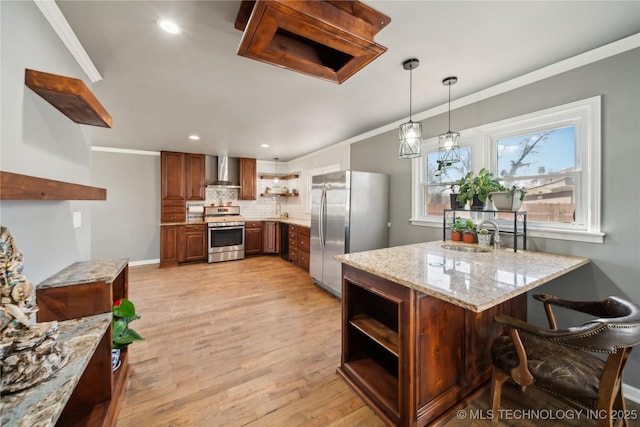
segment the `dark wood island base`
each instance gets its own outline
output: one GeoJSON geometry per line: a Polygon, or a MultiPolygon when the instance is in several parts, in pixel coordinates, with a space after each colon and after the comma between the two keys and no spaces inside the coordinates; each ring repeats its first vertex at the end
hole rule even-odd
{"type": "Polygon", "coordinates": [[[337,372],[375,412],[387,424],[393,426],[422,426],[439,423],[454,414],[454,409],[473,400],[490,378],[492,368],[490,350],[493,341],[503,330],[493,322],[494,315],[502,313],[526,320],[526,293],[483,311],[475,312],[348,265],[343,265],[342,324],[342,349],[341,364],[337,372]]]}

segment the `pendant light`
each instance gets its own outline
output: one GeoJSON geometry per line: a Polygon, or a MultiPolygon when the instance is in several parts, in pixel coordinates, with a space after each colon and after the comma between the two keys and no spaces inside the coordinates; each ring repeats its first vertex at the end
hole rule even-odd
{"type": "Polygon", "coordinates": [[[278,159],[280,159],[276,157],[275,159],[274,157],[275,165],[275,174],[273,179],[274,187],[277,187],[279,183],[278,170],[278,159]]]}
{"type": "Polygon", "coordinates": [[[411,97],[412,93],[412,70],[418,67],[420,61],[414,57],[403,62],[403,68],[410,71],[410,89],[409,118],[408,122],[400,125],[399,130],[399,158],[409,159],[421,156],[422,128],[422,122],[413,122],[411,119],[411,113],[412,101],[411,97]]]}
{"type": "Polygon", "coordinates": [[[452,164],[460,161],[460,155],[459,144],[460,132],[451,132],[451,114],[450,110],[451,96],[451,86],[457,83],[458,79],[454,76],[445,78],[442,82],[442,84],[449,87],[448,116],[448,121],[449,125],[446,133],[439,135],[439,151],[438,170],[440,170],[447,166],[451,166],[452,164]]]}

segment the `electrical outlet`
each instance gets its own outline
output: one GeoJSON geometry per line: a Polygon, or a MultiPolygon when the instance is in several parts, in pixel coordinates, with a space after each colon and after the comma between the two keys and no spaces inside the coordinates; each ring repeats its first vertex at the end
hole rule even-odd
{"type": "Polygon", "coordinates": [[[73,227],[76,228],[80,228],[81,226],[82,219],[81,212],[73,212],[73,227]]]}

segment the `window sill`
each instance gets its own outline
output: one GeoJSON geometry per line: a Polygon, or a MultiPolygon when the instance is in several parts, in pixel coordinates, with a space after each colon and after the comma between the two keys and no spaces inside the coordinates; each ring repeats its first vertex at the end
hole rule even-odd
{"type": "MultiPolygon", "coordinates": [[[[590,243],[604,243],[605,233],[574,230],[564,230],[544,228],[540,228],[529,226],[527,228],[527,237],[563,240],[590,243]]],[[[432,220],[411,218],[409,221],[411,225],[415,225],[442,229],[442,220],[432,220]]],[[[511,231],[511,227],[505,227],[505,231],[511,231]]]]}

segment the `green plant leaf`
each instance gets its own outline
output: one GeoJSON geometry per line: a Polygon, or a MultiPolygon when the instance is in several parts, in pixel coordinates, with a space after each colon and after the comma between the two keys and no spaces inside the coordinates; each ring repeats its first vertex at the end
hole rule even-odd
{"type": "Polygon", "coordinates": [[[135,317],[136,315],[135,306],[132,302],[124,298],[120,300],[120,306],[113,306],[113,315],[119,317],[123,318],[130,317],[135,317]]]}

